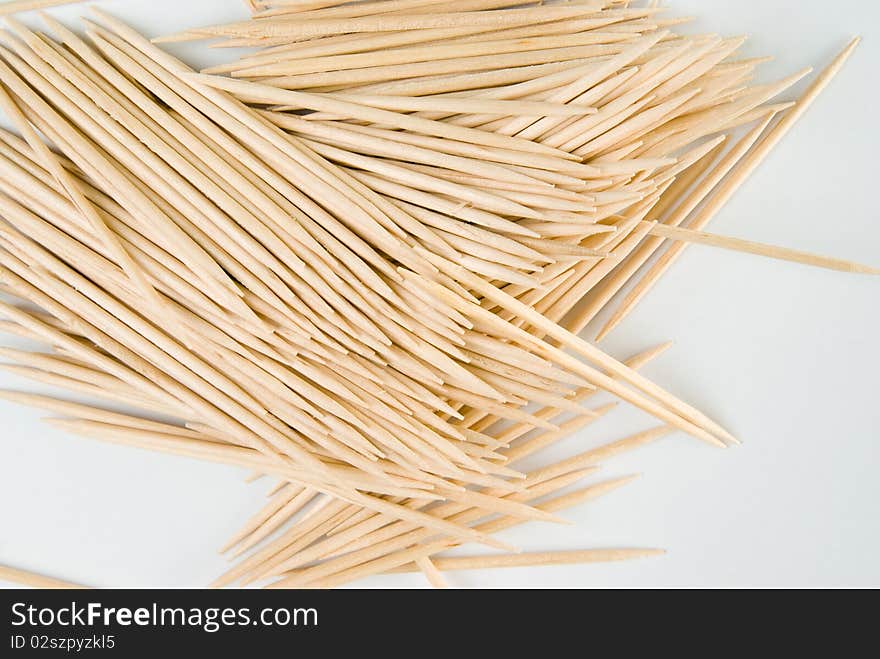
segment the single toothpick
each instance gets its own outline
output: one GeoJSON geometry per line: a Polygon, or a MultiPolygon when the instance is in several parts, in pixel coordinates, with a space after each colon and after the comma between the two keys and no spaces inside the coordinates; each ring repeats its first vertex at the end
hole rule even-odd
{"type": "MultiPolygon", "coordinates": [[[[80,211],[91,222],[92,226],[109,248],[127,274],[152,305],[156,313],[160,313],[164,305],[145,275],[120,242],[117,236],[110,231],[89,200],[85,198],[78,185],[57,160],[55,155],[43,142],[32,128],[22,112],[1,84],[0,87],[0,107],[14,122],[31,147],[39,156],[46,167],[65,190],[80,211]]],[[[0,68],[0,73],[15,77],[10,70],[0,68]]]]}
{"type": "Polygon", "coordinates": [[[792,249],[698,231],[686,228],[670,226],[660,223],[650,223],[649,231],[652,235],[683,242],[712,246],[735,251],[827,269],[850,273],[879,275],[880,268],[865,265],[840,259],[808,253],[792,249]]]}
{"type": "Polygon", "coordinates": [[[34,588],[45,589],[84,589],[86,587],[21,569],[0,565],[0,580],[8,581],[14,583],[34,588]]]}
{"type": "MultiPolygon", "coordinates": [[[[463,556],[450,557],[438,556],[430,559],[438,571],[458,571],[483,569],[540,566],[551,566],[635,560],[666,554],[665,550],[659,549],[590,549],[584,550],[529,553],[510,555],[463,556]]],[[[416,571],[413,567],[406,566],[389,571],[391,572],[409,572],[416,571]]]]}
{"type": "Polygon", "coordinates": [[[329,19],[300,22],[288,20],[265,20],[200,28],[178,35],[171,35],[154,39],[154,43],[161,43],[202,38],[211,36],[272,38],[283,37],[291,40],[304,37],[312,38],[343,33],[374,32],[455,27],[466,25],[483,25],[498,28],[509,26],[550,22],[591,14],[601,7],[601,3],[596,2],[567,7],[551,6],[529,9],[512,9],[501,12],[487,11],[413,15],[365,17],[333,20],[329,19]]]}
{"type": "MultiPolygon", "coordinates": [[[[706,226],[762,162],[783,137],[787,134],[841,69],[859,44],[860,38],[856,37],[846,47],[815,80],[804,93],[795,106],[788,110],[777,123],[752,150],[741,159],[712,196],[709,202],[689,224],[690,229],[700,231],[706,226]]],[[[645,275],[636,287],[630,291],[600,333],[600,337],[605,335],[625,318],[672,264],[685,248],[686,243],[680,243],[670,247],[661,258],[645,275]]]]}

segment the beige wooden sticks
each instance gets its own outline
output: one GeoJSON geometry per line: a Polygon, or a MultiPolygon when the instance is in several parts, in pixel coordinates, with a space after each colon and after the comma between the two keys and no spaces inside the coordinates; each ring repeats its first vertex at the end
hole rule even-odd
{"type": "MultiPolygon", "coordinates": [[[[803,115],[823,90],[840,70],[858,45],[860,38],[855,38],[846,47],[814,81],[798,102],[753,149],[739,158],[735,166],[709,201],[689,224],[689,229],[702,230],[727,202],[775,146],[803,115]]],[[[645,275],[638,285],[630,291],[601,331],[598,338],[604,337],[628,314],[684,249],[686,243],[679,243],[663,254],[661,258],[645,275]]],[[[713,185],[703,185],[695,192],[696,198],[702,200],[712,189],[713,185]]]]}
{"type": "Polygon", "coordinates": [[[72,4],[83,0],[6,0],[0,4],[0,16],[48,8],[68,4],[72,4]]]}
{"type": "MultiPolygon", "coordinates": [[[[52,411],[52,423],[80,436],[244,468],[278,479],[268,500],[223,547],[237,561],[214,585],[266,582],[275,587],[327,587],[390,571],[417,569],[436,587],[447,586],[444,570],[618,560],[655,555],[656,550],[593,550],[447,558],[441,552],[472,541],[511,551],[495,534],[518,523],[562,523],[556,512],[607,493],[632,479],[611,479],[566,491],[618,454],[658,441],[678,428],[719,448],[737,441],[722,425],[637,371],[667,345],[622,362],[576,335],[630,283],[663,241],[692,242],[846,271],[876,274],[875,268],[703,232],[704,225],[819,93],[853,50],[853,43],[795,106],[779,98],[805,71],[768,84],[751,84],[761,60],[737,58],[744,39],[678,34],[675,19],[621,2],[514,3],[507,0],[376,0],[358,3],[280,0],[253,4],[252,20],[189,30],[171,39],[220,38],[218,46],[256,46],[242,58],[199,74],[112,15],[94,9],[83,36],[45,15],[47,34],[11,20],[0,38],[0,106],[20,135],[0,131],[0,287],[0,329],[44,343],[40,352],[0,349],[7,372],[129,407],[128,413],[37,394],[3,392],[2,398],[52,411]],[[525,459],[608,416],[618,401],[589,407],[589,397],[602,392],[640,408],[663,424],[524,471],[525,459]]],[[[636,286],[641,296],[656,275],[636,286]]]]}
{"type": "Polygon", "coordinates": [[[844,272],[875,275],[880,274],[880,268],[868,266],[840,259],[812,254],[791,249],[768,245],[742,239],[717,235],[678,227],[673,227],[651,222],[649,232],[657,236],[678,241],[712,246],[787,261],[844,272]]]}
{"type": "Polygon", "coordinates": [[[42,589],[82,589],[86,587],[75,584],[21,569],[0,565],[0,580],[7,581],[25,586],[42,589]]]}
{"type": "MultiPolygon", "coordinates": [[[[623,561],[662,555],[665,551],[654,549],[592,549],[586,550],[532,553],[527,553],[512,555],[498,555],[450,557],[436,557],[431,560],[437,570],[444,571],[467,570],[480,570],[490,568],[503,568],[533,566],[548,566],[623,561]]],[[[400,572],[414,571],[409,567],[403,567],[393,571],[400,572]]]]}

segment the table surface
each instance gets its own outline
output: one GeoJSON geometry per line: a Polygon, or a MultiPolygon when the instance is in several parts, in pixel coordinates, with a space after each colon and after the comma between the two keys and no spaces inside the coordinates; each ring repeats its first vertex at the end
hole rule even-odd
{"type": "MultiPolygon", "coordinates": [[[[602,478],[639,472],[643,477],[606,498],[568,512],[572,526],[531,524],[506,533],[503,538],[529,551],[602,547],[663,547],[666,556],[628,563],[463,572],[450,575],[451,584],[464,587],[880,586],[880,408],[877,398],[880,279],[842,274],[693,246],[624,324],[602,343],[611,354],[622,358],[663,341],[674,339],[674,347],[645,370],[648,376],[721,421],[745,442],[738,448],[717,451],[679,434],[607,464],[602,478]]],[[[246,485],[241,470],[73,438],[40,422],[43,413],[0,401],[0,562],[95,586],[203,586],[221,573],[228,562],[215,551],[262,503],[269,481],[246,485]]],[[[873,196],[878,152],[876,66],[880,59],[880,8],[865,1],[766,0],[759,3],[732,3],[719,0],[669,0],[673,14],[699,17],[688,30],[750,36],[744,53],[776,56],[760,73],[769,81],[809,65],[821,69],[855,32],[866,38],[849,65],[713,223],[712,231],[876,264],[880,262],[880,224],[873,196]]],[[[152,0],[110,0],[97,3],[152,36],[191,26],[246,17],[239,0],[197,0],[166,4],[152,0]]],[[[651,427],[654,421],[632,410],[621,409],[555,448],[559,457],[651,427]]],[[[219,59],[219,53],[194,44],[173,48],[197,67],[219,59]]],[[[420,574],[370,578],[360,586],[422,586],[420,574]]],[[[44,392],[49,389],[0,373],[0,387],[44,392]]],[[[76,5],[51,11],[72,26],[86,8],[76,5]]]]}

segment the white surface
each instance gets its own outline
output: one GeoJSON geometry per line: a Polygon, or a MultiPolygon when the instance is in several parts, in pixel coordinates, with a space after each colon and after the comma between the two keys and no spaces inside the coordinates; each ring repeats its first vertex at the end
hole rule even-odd
{"type": "MultiPolygon", "coordinates": [[[[720,420],[746,443],[728,451],[712,450],[687,437],[675,436],[609,463],[606,476],[643,472],[645,477],[602,500],[568,512],[574,526],[529,525],[504,536],[527,550],[628,546],[668,548],[663,558],[631,563],[457,573],[450,580],[460,586],[880,586],[880,410],[877,381],[880,279],[843,275],[694,246],[605,345],[619,358],[671,338],[677,345],[646,371],[649,376],[720,420]]],[[[268,483],[245,485],[238,470],[72,438],[40,423],[41,413],[0,401],[0,562],[98,586],[204,586],[227,565],[214,551],[259,506],[268,483]]],[[[718,0],[670,0],[674,14],[701,16],[691,30],[750,35],[748,55],[777,55],[762,71],[777,78],[808,65],[821,69],[855,32],[866,39],[834,84],[711,226],[715,231],[878,264],[880,260],[880,225],[876,208],[877,103],[876,68],[880,58],[880,12],[876,3],[793,0],[735,3],[718,0]]],[[[239,0],[172,2],[117,0],[99,3],[151,36],[245,16],[239,0]]],[[[651,426],[651,420],[623,408],[559,447],[559,455],[651,426]]],[[[369,586],[423,585],[416,575],[369,579],[369,586]]],[[[207,65],[217,53],[191,47],[175,49],[197,65],[207,65]]],[[[0,373],[0,387],[36,390],[31,384],[0,373]]],[[[84,11],[75,5],[52,12],[68,20],[84,11]]]]}

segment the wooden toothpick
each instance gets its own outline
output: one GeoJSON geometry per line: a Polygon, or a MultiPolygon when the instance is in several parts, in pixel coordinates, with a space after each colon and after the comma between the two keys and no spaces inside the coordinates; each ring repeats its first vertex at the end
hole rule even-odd
{"type": "Polygon", "coordinates": [[[22,585],[42,589],[84,589],[84,586],[41,575],[36,573],[7,566],[0,565],[0,580],[3,580],[22,585]]]}

